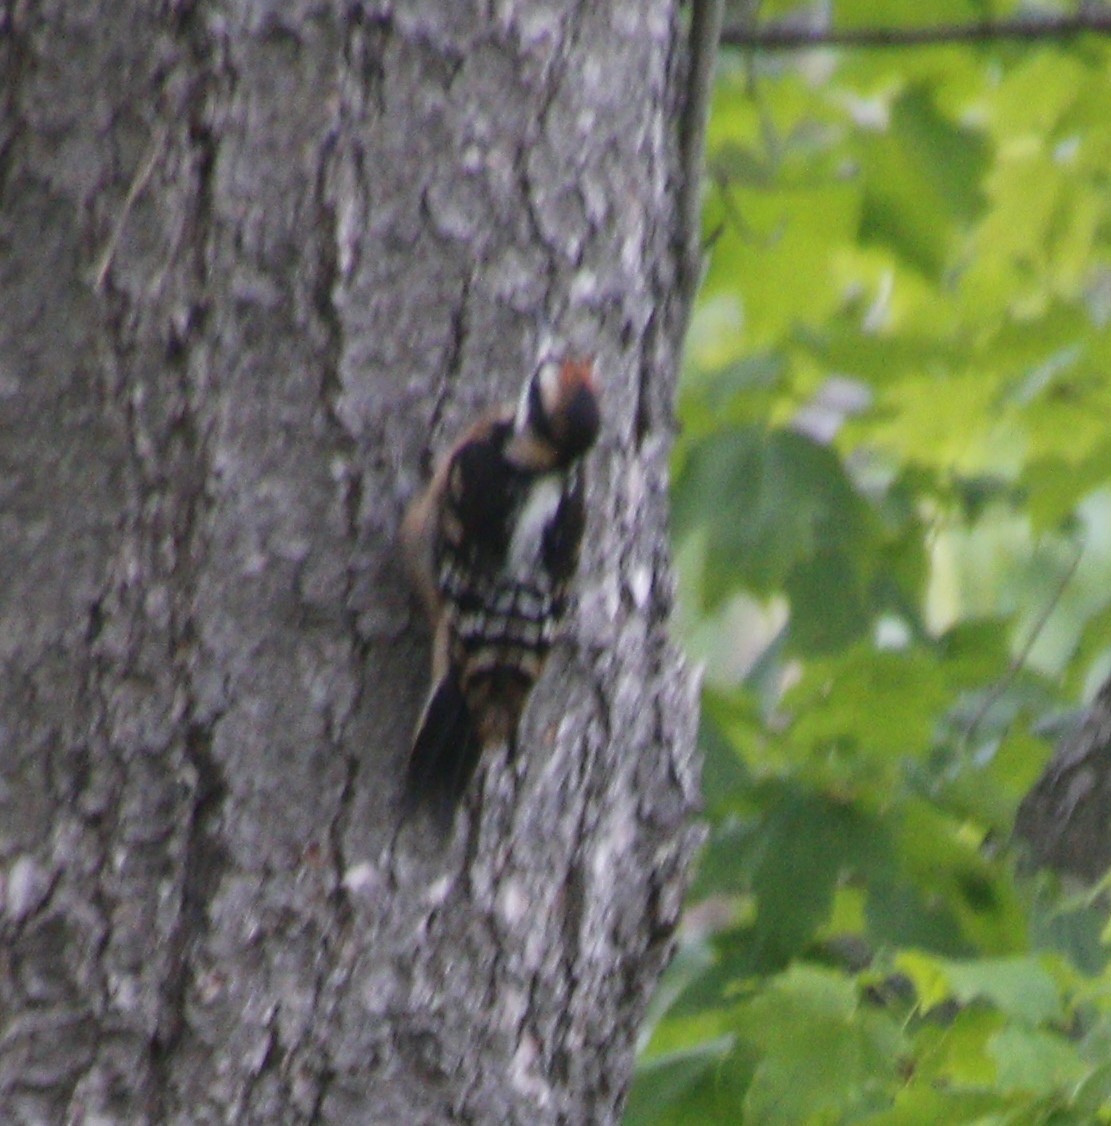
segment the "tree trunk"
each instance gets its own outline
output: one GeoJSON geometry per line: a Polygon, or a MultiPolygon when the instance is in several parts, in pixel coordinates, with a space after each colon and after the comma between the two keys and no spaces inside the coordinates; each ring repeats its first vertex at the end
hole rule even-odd
{"type": "Polygon", "coordinates": [[[685,313],[680,35],[676,0],[367,1],[363,3],[131,2],[17,3],[0,12],[0,1120],[18,1122],[615,1121],[620,1111],[645,1002],[667,957],[695,837],[687,822],[696,797],[693,685],[665,631],[671,588],[665,533],[670,407],[685,313]],[[591,458],[588,533],[577,611],[526,712],[517,764],[494,759],[445,853],[394,829],[403,764],[427,677],[428,639],[395,557],[398,519],[434,456],[478,409],[516,392],[543,336],[596,356],[603,381],[604,436],[591,458]]]}
{"type": "Polygon", "coordinates": [[[1016,822],[1016,833],[1024,840],[1035,863],[1092,883],[1104,877],[1111,864],[1111,683],[1105,682],[1077,727],[1061,739],[1051,762],[1021,803],[1016,822]]]}

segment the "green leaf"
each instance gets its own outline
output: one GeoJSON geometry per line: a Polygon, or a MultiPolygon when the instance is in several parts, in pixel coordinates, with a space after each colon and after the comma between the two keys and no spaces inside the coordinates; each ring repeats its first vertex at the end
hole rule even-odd
{"type": "Polygon", "coordinates": [[[793,650],[816,655],[836,651],[860,637],[871,625],[872,615],[857,560],[847,552],[823,549],[793,566],[784,581],[784,589],[791,603],[790,643],[793,650]]]}
{"type": "Polygon", "coordinates": [[[761,966],[781,966],[810,940],[818,926],[828,918],[837,881],[846,871],[876,873],[891,868],[891,845],[883,826],[849,805],[813,795],[786,792],[768,812],[760,828],[760,854],[753,872],[752,888],[757,900],[756,942],[761,966]]]}
{"type": "Polygon", "coordinates": [[[1108,965],[1109,951],[1100,938],[1106,919],[1106,910],[1087,904],[1080,906],[1068,901],[1062,902],[1043,889],[1036,902],[1031,921],[1033,943],[1036,948],[1058,951],[1082,972],[1096,977],[1105,971],[1108,965]]]}
{"type": "MultiPolygon", "coordinates": [[[[703,789],[709,809],[720,815],[734,809],[739,796],[747,791],[751,784],[751,777],[737,746],[723,731],[721,724],[714,716],[707,705],[712,697],[707,691],[700,725],[699,746],[703,754],[703,789]]],[[[749,710],[747,697],[738,692],[744,702],[741,707],[730,710],[734,734],[738,724],[744,723],[744,730],[754,732],[759,729],[754,711],[749,710]]]]}
{"type": "Polygon", "coordinates": [[[1081,1122],[1107,1122],[1111,1108],[1111,1061],[1100,1064],[1088,1073],[1074,1090],[1072,1101],[1077,1113],[1088,1116],[1080,1118],[1081,1122]]]}
{"type": "Polygon", "coordinates": [[[902,833],[899,850],[909,876],[921,892],[940,898],[959,920],[962,939],[984,954],[1003,956],[1018,953],[1027,948],[1027,915],[1024,900],[1016,887],[1007,856],[992,860],[982,847],[986,830],[976,831],[962,817],[954,817],[922,801],[910,801],[902,808],[899,822],[902,833]]]}
{"type": "Polygon", "coordinates": [[[905,877],[901,880],[878,880],[870,885],[866,908],[869,937],[884,945],[916,947],[939,954],[957,955],[971,953],[972,948],[962,934],[958,916],[943,899],[915,886],[905,877]]]}
{"type": "Polygon", "coordinates": [[[990,1050],[992,1038],[1005,1022],[999,1013],[985,1007],[974,1007],[941,1014],[939,1019],[925,1021],[916,1028],[913,1040],[913,1050],[916,1063],[916,1078],[923,1083],[965,1089],[991,1090],[997,1081],[998,1069],[990,1050]]]}
{"type": "Polygon", "coordinates": [[[987,168],[988,150],[984,136],[964,127],[956,125],[939,113],[928,85],[918,84],[904,91],[892,105],[889,129],[862,138],[862,174],[867,185],[861,227],[862,238],[886,244],[928,277],[939,278],[954,252],[956,234],[984,207],[980,184],[987,168]]]}
{"type": "Polygon", "coordinates": [[[1088,447],[1080,457],[1057,455],[1029,462],[1024,468],[1019,480],[1026,493],[1028,509],[1035,530],[1040,531],[1058,529],[1073,516],[1080,501],[1098,487],[1111,480],[1111,437],[1097,441],[1088,447]]]}
{"type": "Polygon", "coordinates": [[[707,534],[704,587],[707,604],[713,606],[738,589],[767,591],[783,584],[794,565],[812,559],[819,550],[841,545],[852,551],[866,535],[868,510],[845,474],[835,453],[792,431],[765,432],[753,426],[716,433],[693,445],[675,483],[673,497],[675,523],[681,536],[700,526],[707,534]]]}
{"type": "Polygon", "coordinates": [[[743,279],[744,335],[737,340],[749,349],[763,349],[798,323],[818,323],[837,308],[841,299],[831,251],[843,241],[854,239],[859,220],[860,198],[858,186],[842,180],[803,187],[778,189],[775,193],[732,190],[709,221],[722,232],[711,250],[704,291],[709,299],[722,292],[738,292],[737,279],[743,279]]]}
{"type": "Polygon", "coordinates": [[[883,1014],[858,1009],[854,988],[839,975],[813,967],[795,966],[772,982],[764,993],[744,1007],[738,1029],[763,1051],[743,1104],[743,1122],[789,1124],[830,1118],[869,1107],[878,1087],[894,1075],[902,1040],[897,1025],[883,1014]]]}
{"type": "Polygon", "coordinates": [[[991,1113],[1006,1110],[1007,1099],[990,1091],[936,1089],[919,1083],[901,1089],[896,1094],[891,1109],[859,1120],[869,1126],[937,1126],[942,1123],[951,1124],[975,1123],[979,1126],[986,1126],[994,1120],[988,1117],[991,1113]]]}
{"type": "Polygon", "coordinates": [[[929,653],[921,650],[877,650],[869,645],[859,644],[834,658],[811,662],[799,684],[786,698],[786,705],[799,714],[790,734],[795,745],[813,755],[827,754],[836,749],[847,754],[865,755],[874,763],[922,754],[928,747],[938,715],[950,697],[942,667],[929,653]]]}
{"type": "Polygon", "coordinates": [[[751,1078],[752,1065],[743,1053],[733,1050],[734,1037],[723,1036],[687,1050],[655,1058],[641,1065],[623,1120],[625,1126],[681,1126],[693,1122],[728,1121],[743,1098],[751,1078]]]}
{"type": "Polygon", "coordinates": [[[839,24],[848,27],[898,27],[931,26],[953,23],[970,23],[982,20],[991,13],[989,5],[980,0],[932,0],[928,6],[911,6],[903,4],[878,4],[873,0],[840,0],[836,7],[839,24]]]}
{"type": "Polygon", "coordinates": [[[1060,1036],[1040,1029],[1025,1028],[1012,1024],[998,1031],[992,1038],[989,1050],[998,1066],[998,1087],[1005,1091],[1036,1095],[1066,1094],[1087,1071],[1087,1066],[1077,1053],[1075,1046],[1060,1036]]]}
{"type": "Polygon", "coordinates": [[[945,973],[957,999],[967,1003],[977,998],[988,1000],[1004,1013],[1032,1024],[1062,1018],[1062,1004],[1053,978],[1037,958],[1028,956],[1002,959],[981,959],[965,962],[948,962],[945,973]]]}
{"type": "Polygon", "coordinates": [[[947,682],[954,688],[973,688],[985,685],[1007,672],[1010,662],[1008,622],[1001,618],[977,618],[959,621],[937,639],[937,650],[942,663],[941,668],[947,682]]]}
{"type": "Polygon", "coordinates": [[[1030,956],[960,960],[942,958],[912,951],[897,955],[894,965],[913,982],[922,1009],[929,1010],[952,998],[965,1005],[980,999],[991,1003],[1002,1013],[1031,1026],[1063,1018],[1063,1006],[1055,980],[1038,958],[1030,956]]]}

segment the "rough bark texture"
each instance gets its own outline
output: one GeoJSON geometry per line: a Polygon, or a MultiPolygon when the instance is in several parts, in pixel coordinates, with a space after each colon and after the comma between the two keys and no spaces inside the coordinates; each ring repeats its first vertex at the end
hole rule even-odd
{"type": "Polygon", "coordinates": [[[1091,882],[1101,879],[1111,867],[1111,681],[1106,682],[1076,729],[1061,740],[1052,761],[1024,800],[1017,816],[1016,833],[1025,840],[1036,864],[1091,882]]]}
{"type": "Polygon", "coordinates": [[[669,948],[694,839],[687,823],[696,795],[693,687],[664,631],[671,590],[665,544],[666,460],[683,301],[676,295],[679,89],[683,69],[675,0],[379,0],[18,3],[0,8],[0,1120],[8,1122],[614,1121],[629,1078],[635,1031],[669,948]],[[394,555],[398,518],[435,453],[478,408],[515,391],[543,333],[600,357],[606,429],[594,456],[580,608],[526,715],[521,765],[492,764],[466,829],[439,858],[408,832],[391,845],[403,758],[424,685],[427,639],[394,555]]]}

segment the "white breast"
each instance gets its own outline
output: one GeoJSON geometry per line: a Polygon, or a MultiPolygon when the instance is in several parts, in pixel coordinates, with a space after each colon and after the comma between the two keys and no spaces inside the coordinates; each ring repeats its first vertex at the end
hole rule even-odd
{"type": "Polygon", "coordinates": [[[510,542],[508,563],[510,571],[516,576],[528,576],[536,572],[545,529],[554,518],[561,500],[563,480],[560,474],[552,474],[539,478],[533,486],[522,508],[510,542]]]}

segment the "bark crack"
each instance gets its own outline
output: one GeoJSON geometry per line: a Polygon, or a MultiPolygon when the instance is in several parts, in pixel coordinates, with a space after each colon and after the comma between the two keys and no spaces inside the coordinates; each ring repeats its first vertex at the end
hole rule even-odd
{"type": "Polygon", "coordinates": [[[178,774],[187,791],[182,810],[177,861],[179,890],[176,918],[165,939],[166,967],[160,988],[160,1025],[148,1046],[152,1073],[151,1112],[155,1121],[168,1121],[175,1106],[174,1060],[188,1030],[189,988],[195,977],[196,959],[211,928],[208,907],[231,861],[223,843],[222,824],[228,785],[213,747],[219,713],[200,718],[194,674],[199,652],[194,604],[198,573],[207,551],[203,533],[208,503],[209,460],[204,423],[195,406],[194,372],[210,289],[209,259],[214,219],[214,184],[219,142],[208,121],[208,97],[216,81],[211,60],[221,54],[192,6],[182,15],[175,30],[184,47],[188,94],[184,141],[194,179],[182,244],[188,301],[184,315],[168,325],[166,341],[167,370],[177,376],[163,434],[143,438],[137,405],[132,407],[134,440],[145,450],[153,440],[152,452],[138,458],[146,467],[147,508],[156,515],[146,534],[151,538],[154,578],[163,578],[174,594],[167,625],[167,647],[181,732],[178,774]]]}

